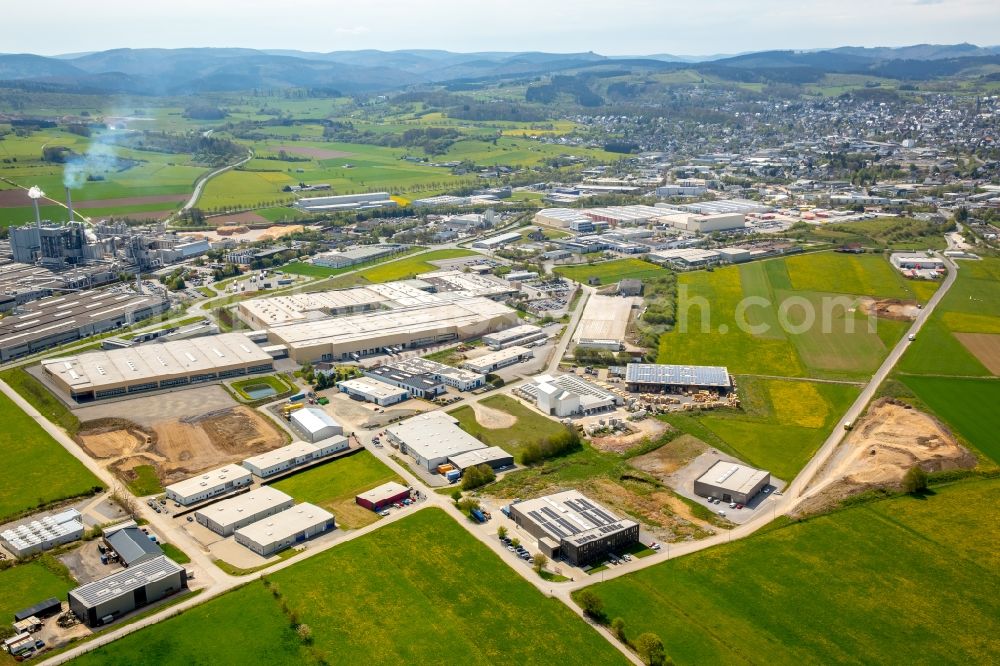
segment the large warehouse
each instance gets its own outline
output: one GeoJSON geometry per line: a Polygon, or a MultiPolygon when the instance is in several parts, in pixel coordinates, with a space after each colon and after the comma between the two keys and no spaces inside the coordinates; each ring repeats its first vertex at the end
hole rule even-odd
{"type": "Polygon", "coordinates": [[[274,475],[321,459],[349,448],[348,439],[342,435],[334,435],[317,441],[317,443],[299,441],[243,460],[242,465],[258,477],[264,479],[274,475]]]}
{"type": "Polygon", "coordinates": [[[485,378],[483,374],[464,369],[457,368],[434,361],[418,357],[395,360],[386,364],[384,367],[397,369],[416,374],[424,374],[429,375],[444,384],[462,391],[472,390],[485,384],[485,378]]]}
{"type": "Polygon", "coordinates": [[[339,316],[366,312],[381,309],[384,303],[389,300],[386,295],[365,287],[309,293],[300,293],[245,300],[240,302],[237,309],[238,317],[255,330],[324,316],[339,316]]]}
{"type": "Polygon", "coordinates": [[[448,301],[436,300],[432,302],[365,314],[305,321],[270,327],[269,340],[274,343],[287,345],[291,358],[300,363],[315,361],[346,361],[383,353],[388,349],[417,348],[433,344],[474,337],[500,330],[516,323],[518,315],[513,309],[484,297],[466,297],[448,301]]]}
{"type": "Polygon", "coordinates": [[[295,501],[287,494],[269,486],[262,486],[249,492],[211,505],[195,512],[195,518],[199,524],[203,525],[221,536],[229,536],[240,528],[291,508],[295,501]]]}
{"type": "Polygon", "coordinates": [[[187,577],[185,569],[166,557],[160,556],[124,570],[118,571],[105,578],[83,585],[68,592],[69,609],[87,626],[94,627],[106,624],[131,611],[164,598],[187,587],[187,577]]]}
{"type": "Polygon", "coordinates": [[[579,347],[616,351],[622,350],[633,307],[642,300],[613,296],[592,295],[588,301],[574,335],[574,340],[579,347]]]}
{"type": "Polygon", "coordinates": [[[191,505],[232,491],[252,483],[252,475],[250,471],[237,464],[231,464],[190,478],[165,487],[167,499],[185,506],[191,505]]]}
{"type": "Polygon", "coordinates": [[[228,378],[273,371],[272,357],[241,333],[228,333],[220,335],[210,336],[103,351],[94,351],[74,356],[49,359],[42,362],[43,369],[56,385],[79,403],[117,396],[188,385],[228,378]]]}
{"type": "Polygon", "coordinates": [[[477,373],[486,375],[506,367],[511,366],[526,360],[533,358],[534,354],[532,350],[522,346],[515,345],[498,351],[466,360],[462,363],[462,367],[477,373]]]}
{"type": "Polygon", "coordinates": [[[539,550],[550,557],[561,557],[574,566],[582,566],[603,558],[607,553],[628,547],[639,540],[639,525],[635,521],[617,518],[603,507],[587,498],[575,489],[510,505],[510,518],[519,526],[538,539],[539,550]]]}
{"type": "Polygon", "coordinates": [[[626,367],[625,381],[630,392],[653,393],[681,393],[685,391],[711,389],[726,392],[732,390],[732,381],[727,368],[720,366],[693,366],[658,364],[629,363],[626,367]]]}
{"type": "Polygon", "coordinates": [[[541,327],[530,324],[525,324],[484,336],[481,341],[495,351],[501,350],[511,346],[518,345],[523,346],[535,341],[547,339],[547,334],[541,327]]]}
{"type": "Polygon", "coordinates": [[[430,471],[448,462],[449,457],[475,450],[486,448],[484,444],[458,427],[456,419],[442,412],[430,412],[412,417],[404,422],[386,428],[387,438],[398,446],[401,452],[412,456],[416,462],[430,471]]]}
{"type": "Polygon", "coordinates": [[[728,503],[734,502],[743,504],[747,504],[764,488],[770,483],[770,476],[769,472],[752,468],[741,464],[723,461],[718,461],[694,482],[694,493],[700,496],[716,498],[728,503]]]}
{"type": "Polygon", "coordinates": [[[319,407],[307,407],[291,412],[290,421],[297,431],[301,433],[308,442],[316,443],[328,438],[343,435],[343,426],[319,407]]]}
{"type": "Polygon", "coordinates": [[[241,528],[235,531],[235,540],[257,554],[266,557],[270,556],[295,544],[335,528],[335,520],[333,515],[324,509],[309,503],[302,503],[241,528]]]}
{"type": "Polygon", "coordinates": [[[356,503],[375,512],[385,507],[401,501],[410,497],[410,489],[396,482],[388,482],[356,496],[356,503]]]}
{"type": "Polygon", "coordinates": [[[556,377],[549,375],[539,375],[524,383],[515,390],[524,397],[535,402],[540,411],[551,416],[566,417],[583,414],[588,415],[615,408],[623,403],[623,399],[617,394],[602,388],[575,375],[567,374],[556,377]]]}
{"type": "Polygon", "coordinates": [[[9,315],[0,320],[0,363],[134,323],[166,311],[171,304],[159,295],[137,295],[106,290],[101,290],[51,297],[24,305],[20,313],[9,315]]]}

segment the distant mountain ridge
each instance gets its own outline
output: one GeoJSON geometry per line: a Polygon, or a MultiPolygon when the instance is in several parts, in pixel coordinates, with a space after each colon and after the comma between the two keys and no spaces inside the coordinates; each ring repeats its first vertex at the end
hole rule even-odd
{"type": "Polygon", "coordinates": [[[609,57],[595,53],[497,52],[456,53],[442,50],[419,49],[391,51],[363,50],[322,53],[278,49],[262,50],[239,48],[121,49],[49,57],[30,54],[0,54],[0,85],[69,92],[175,95],[295,87],[338,90],[348,94],[369,93],[437,83],[540,76],[563,72],[607,71],[615,66],[654,70],[687,68],[743,80],[753,78],[787,80],[790,72],[820,76],[824,73],[857,73],[894,78],[930,78],[955,74],[967,68],[1000,64],[1000,47],[982,47],[970,44],[938,45],[922,44],[900,47],[844,47],[811,51],[786,50],[697,57],[666,54],[609,57]]]}

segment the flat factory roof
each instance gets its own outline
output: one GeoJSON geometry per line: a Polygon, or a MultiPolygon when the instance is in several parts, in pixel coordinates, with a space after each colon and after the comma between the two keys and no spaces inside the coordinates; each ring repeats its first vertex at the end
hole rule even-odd
{"type": "Polygon", "coordinates": [[[169,575],[183,571],[183,568],[165,556],[160,556],[114,573],[102,579],[81,586],[69,592],[87,607],[94,607],[103,602],[129,594],[151,582],[159,580],[169,575]]]}
{"type": "Polygon", "coordinates": [[[527,516],[546,532],[558,541],[565,539],[572,540],[577,543],[582,543],[599,537],[635,525],[634,521],[619,518],[575,489],[562,492],[518,503],[514,505],[519,513],[527,516]]]}
{"type": "Polygon", "coordinates": [[[345,380],[337,383],[337,387],[343,387],[355,392],[365,394],[379,400],[390,398],[395,396],[404,395],[409,396],[408,390],[374,379],[367,377],[354,378],[356,379],[345,380]]]}
{"type": "Polygon", "coordinates": [[[304,456],[312,456],[319,448],[316,444],[300,441],[296,441],[282,447],[244,459],[244,464],[251,465],[259,469],[263,469],[282,464],[286,462],[293,461],[304,456]]]}
{"type": "Polygon", "coordinates": [[[272,357],[241,333],[227,333],[219,335],[201,337],[102,351],[92,351],[80,355],[48,359],[41,363],[47,372],[57,377],[74,391],[98,390],[102,387],[156,381],[165,377],[190,375],[202,371],[211,372],[227,368],[272,363],[272,357]]]}
{"type": "Polygon", "coordinates": [[[721,489],[739,493],[749,492],[758,483],[770,473],[733,462],[718,461],[698,479],[698,482],[705,483],[721,489]]]}
{"type": "Polygon", "coordinates": [[[302,503],[239,529],[236,533],[258,544],[267,544],[293,537],[297,534],[317,524],[334,518],[333,514],[315,505],[308,503],[302,503]]]}
{"type": "Polygon", "coordinates": [[[375,307],[389,300],[386,296],[374,290],[364,287],[311,293],[294,294],[253,299],[242,302],[239,307],[244,313],[269,326],[299,321],[309,318],[310,314],[317,315],[325,315],[345,309],[375,307]]]}
{"type": "Polygon", "coordinates": [[[446,458],[473,450],[487,448],[484,444],[458,427],[456,419],[442,412],[429,412],[414,417],[397,425],[389,426],[386,430],[396,439],[403,442],[408,449],[426,460],[446,458]]]}
{"type": "Polygon", "coordinates": [[[502,363],[510,359],[519,357],[526,354],[532,354],[531,350],[526,347],[518,345],[514,345],[510,347],[467,360],[464,363],[466,367],[479,368],[484,368],[498,363],[502,363]]]}
{"type": "Polygon", "coordinates": [[[229,464],[214,470],[206,472],[170,485],[165,489],[183,497],[192,496],[207,488],[215,487],[228,481],[247,480],[252,476],[250,472],[238,464],[229,464]]]}
{"type": "Polygon", "coordinates": [[[448,457],[451,462],[460,469],[464,469],[482,464],[490,464],[496,461],[513,457],[505,450],[496,446],[482,448],[448,457]]]}
{"type": "Polygon", "coordinates": [[[629,363],[626,367],[626,383],[656,384],[690,386],[698,386],[728,388],[732,385],[728,369],[721,366],[695,366],[660,364],[651,364],[629,363]]]}
{"type": "Polygon", "coordinates": [[[615,340],[620,342],[624,340],[630,317],[633,302],[631,298],[609,296],[593,295],[588,301],[574,336],[574,340],[578,343],[587,340],[615,340]]]}
{"type": "Polygon", "coordinates": [[[388,482],[377,487],[360,494],[357,497],[371,502],[377,504],[386,500],[404,493],[408,493],[409,489],[405,486],[396,482],[388,482]]]}
{"type": "Polygon", "coordinates": [[[247,516],[262,512],[270,508],[292,500],[291,496],[270,486],[261,486],[249,492],[211,505],[195,512],[221,525],[230,525],[247,516]]]}
{"type": "Polygon", "coordinates": [[[473,297],[449,303],[435,303],[336,318],[332,318],[273,327],[270,332],[282,342],[292,347],[326,344],[337,345],[356,343],[397,335],[418,335],[429,330],[464,326],[485,321],[493,317],[508,315],[514,311],[504,305],[482,297],[473,297]]]}

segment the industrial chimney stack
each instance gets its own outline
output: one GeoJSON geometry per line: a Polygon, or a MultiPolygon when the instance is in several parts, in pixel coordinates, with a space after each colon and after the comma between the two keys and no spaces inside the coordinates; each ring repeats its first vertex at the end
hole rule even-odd
{"type": "Polygon", "coordinates": [[[72,223],[74,219],[74,214],[70,187],[65,188],[66,193],[67,205],[69,218],[67,222],[72,223]]]}
{"type": "Polygon", "coordinates": [[[28,195],[32,200],[34,208],[36,221],[36,228],[41,228],[41,221],[40,210],[38,200],[45,195],[37,186],[33,186],[28,191],[28,195]]]}

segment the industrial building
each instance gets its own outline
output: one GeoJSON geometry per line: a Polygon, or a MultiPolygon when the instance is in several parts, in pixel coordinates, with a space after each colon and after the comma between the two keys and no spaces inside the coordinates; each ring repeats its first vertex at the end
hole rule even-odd
{"type": "Polygon", "coordinates": [[[532,350],[521,346],[514,346],[464,361],[461,366],[477,373],[488,374],[500,369],[516,364],[528,359],[533,358],[534,354],[532,350]]]}
{"type": "Polygon", "coordinates": [[[397,244],[377,244],[352,247],[339,251],[327,252],[316,255],[312,260],[313,265],[331,268],[343,268],[391,256],[405,251],[409,246],[397,244]]]}
{"type": "Polygon", "coordinates": [[[241,320],[252,328],[258,329],[327,316],[337,316],[374,311],[382,308],[389,299],[382,293],[366,287],[310,293],[301,293],[245,300],[239,303],[237,313],[241,320]]]}
{"type": "Polygon", "coordinates": [[[657,263],[670,265],[680,269],[695,269],[720,263],[723,257],[718,251],[695,248],[677,248],[652,252],[648,255],[648,259],[657,263]]]}
{"type": "Polygon", "coordinates": [[[717,200],[699,202],[669,207],[685,211],[704,215],[727,214],[738,214],[742,215],[766,213],[775,210],[772,206],[756,201],[745,199],[721,199],[717,200]]]}
{"type": "Polygon", "coordinates": [[[185,569],[166,557],[159,556],[128,569],[119,571],[99,580],[78,587],[68,593],[69,608],[86,626],[95,627],[106,624],[131,611],[162,599],[187,587],[187,575],[185,569]]]}
{"type": "Polygon", "coordinates": [[[16,558],[23,558],[82,538],[85,529],[79,512],[73,508],[59,513],[42,517],[10,528],[0,533],[0,544],[16,558]]]}
{"type": "Polygon", "coordinates": [[[442,412],[428,412],[413,417],[399,424],[392,425],[386,428],[387,437],[390,442],[399,447],[400,452],[412,456],[418,464],[430,471],[448,462],[448,458],[470,451],[486,448],[484,444],[458,427],[456,419],[442,412]]]}
{"type": "Polygon", "coordinates": [[[747,504],[763,489],[770,484],[770,476],[769,472],[752,468],[741,464],[724,461],[718,461],[694,482],[694,493],[700,496],[716,498],[728,503],[734,502],[743,504],[747,504]]]}
{"type": "MultiPolygon", "coordinates": [[[[559,208],[547,208],[541,210],[535,214],[533,219],[534,223],[563,228],[570,228],[573,223],[584,223],[592,225],[592,220],[583,214],[583,211],[579,209],[559,208]]],[[[592,226],[585,231],[589,232],[593,230],[592,226]]]]}
{"type": "Polygon", "coordinates": [[[384,367],[397,369],[416,374],[426,374],[446,385],[462,391],[472,390],[485,384],[485,374],[477,373],[466,369],[458,368],[424,358],[414,357],[414,358],[395,360],[387,363],[384,367]]]}
{"type": "Polygon", "coordinates": [[[587,303],[573,338],[577,346],[616,352],[623,348],[626,334],[636,300],[614,296],[595,295],[591,296],[587,303]]]}
{"type": "Polygon", "coordinates": [[[527,399],[534,402],[539,410],[546,414],[562,418],[571,416],[592,414],[615,408],[623,403],[622,398],[617,394],[599,387],[575,375],[568,374],[555,377],[548,375],[538,375],[515,390],[527,399]]]}
{"type": "Polygon", "coordinates": [[[343,426],[319,407],[306,407],[291,413],[290,420],[292,424],[305,438],[309,442],[316,443],[331,437],[343,435],[343,426]]]}
{"type": "Polygon", "coordinates": [[[14,618],[15,622],[20,622],[32,617],[40,618],[46,618],[60,613],[62,609],[62,602],[57,598],[51,597],[43,601],[19,610],[14,613],[14,618]]]}
{"type": "Polygon", "coordinates": [[[541,327],[529,324],[525,324],[494,333],[482,337],[483,343],[496,351],[515,345],[519,345],[523,346],[535,341],[547,339],[547,334],[541,327]]]}
{"type": "Polygon", "coordinates": [[[115,529],[110,529],[103,534],[103,541],[108,548],[118,554],[120,563],[126,568],[135,566],[154,559],[164,554],[159,545],[154,542],[138,526],[126,526],[115,529]]]}
{"type": "Polygon", "coordinates": [[[235,541],[261,556],[267,557],[287,548],[319,534],[335,529],[335,519],[331,513],[310,503],[302,503],[263,519],[235,530],[235,541]]]}
{"type": "Polygon", "coordinates": [[[727,213],[705,214],[671,211],[658,208],[660,214],[656,221],[668,224],[681,231],[698,234],[744,229],[746,225],[745,216],[741,213],[727,213]]]}
{"type": "Polygon", "coordinates": [[[307,212],[336,212],[391,207],[397,207],[397,202],[393,200],[388,192],[375,192],[370,193],[303,198],[295,202],[295,207],[307,212]]]}
{"type": "Polygon", "coordinates": [[[659,364],[630,363],[626,365],[625,379],[629,392],[652,393],[680,393],[693,390],[714,389],[725,393],[732,389],[732,381],[727,368],[720,366],[694,366],[659,364]]]}
{"type": "Polygon", "coordinates": [[[521,234],[518,232],[509,232],[503,234],[478,240],[472,243],[473,248],[489,250],[494,250],[521,239],[521,234]]]}
{"type": "Polygon", "coordinates": [[[49,378],[63,391],[78,402],[84,402],[160,389],[173,388],[251,374],[273,371],[273,358],[241,333],[223,334],[119,349],[87,352],[79,355],[49,359],[42,362],[42,367],[49,378]]]}
{"type": "Polygon", "coordinates": [[[383,407],[387,407],[410,399],[410,393],[407,389],[366,377],[337,381],[336,387],[342,392],[352,397],[366,401],[383,407]]]}
{"type": "Polygon", "coordinates": [[[349,448],[348,439],[342,435],[336,435],[320,440],[316,443],[299,441],[243,460],[241,464],[259,478],[264,479],[288,470],[317,461],[349,448]]]}
{"type": "Polygon", "coordinates": [[[288,495],[270,486],[261,486],[249,492],[211,505],[195,512],[195,518],[197,522],[223,537],[231,535],[238,529],[284,511],[294,505],[294,500],[288,495]]]}
{"type": "Polygon", "coordinates": [[[446,392],[443,382],[432,374],[416,373],[389,366],[379,366],[371,368],[362,368],[362,373],[369,378],[407,391],[411,397],[426,399],[432,399],[446,392]]]}
{"type": "Polygon", "coordinates": [[[946,270],[946,265],[945,260],[938,257],[930,257],[921,254],[903,253],[894,253],[890,255],[890,263],[898,269],[903,270],[909,269],[922,270],[946,270]]]}
{"type": "Polygon", "coordinates": [[[170,485],[165,488],[167,499],[178,503],[184,506],[188,506],[220,495],[227,494],[239,488],[250,485],[252,481],[252,475],[250,471],[237,464],[230,464],[170,485]]]}
{"type": "Polygon", "coordinates": [[[537,539],[539,551],[552,558],[561,557],[573,566],[583,566],[602,559],[609,553],[626,548],[639,541],[639,525],[634,520],[618,518],[602,506],[590,500],[576,490],[569,490],[564,492],[512,504],[509,508],[511,519],[519,526],[537,539]]]}
{"type": "Polygon", "coordinates": [[[388,349],[416,348],[479,336],[510,326],[517,321],[517,314],[513,309],[484,297],[471,297],[448,302],[435,302],[366,314],[299,322],[270,328],[269,340],[274,343],[287,345],[291,358],[300,363],[312,361],[358,360],[362,357],[384,353],[388,349]]]}
{"type": "Polygon", "coordinates": [[[514,462],[513,456],[501,447],[492,446],[455,455],[448,457],[448,462],[461,472],[470,467],[474,467],[485,464],[496,470],[512,466],[514,462]]]}
{"type": "Polygon", "coordinates": [[[356,503],[373,511],[377,511],[385,507],[401,501],[410,497],[410,489],[396,482],[388,482],[356,496],[356,503]]]}
{"type": "Polygon", "coordinates": [[[106,290],[70,294],[43,299],[24,305],[18,314],[12,314],[0,319],[0,363],[138,322],[168,310],[170,302],[158,295],[138,295],[106,290]]]}

